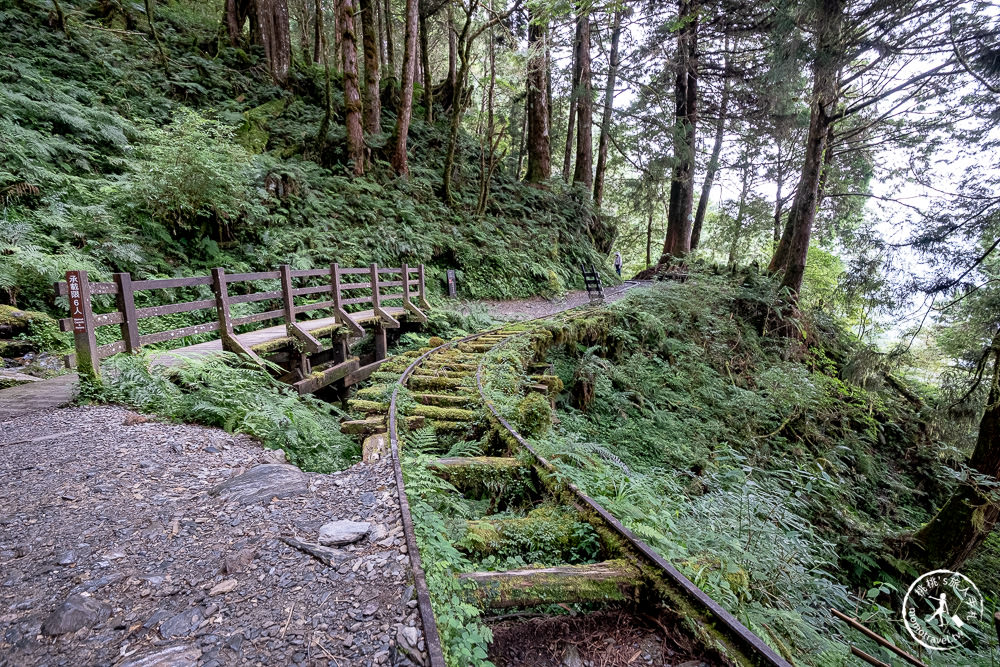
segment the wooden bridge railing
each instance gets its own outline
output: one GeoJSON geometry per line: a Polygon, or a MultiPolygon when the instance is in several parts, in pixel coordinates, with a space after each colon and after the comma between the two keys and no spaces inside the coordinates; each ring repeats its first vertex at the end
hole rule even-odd
{"type": "Polygon", "coordinates": [[[381,327],[398,327],[399,323],[384,307],[386,301],[400,302],[403,309],[420,321],[427,320],[420,307],[427,308],[424,266],[388,268],[373,265],[363,268],[342,268],[333,263],[329,268],[300,270],[284,265],[277,271],[228,274],[221,268],[213,269],[210,276],[133,281],[129,273],[115,273],[113,282],[89,282],[87,271],[68,271],[65,282],[55,283],[56,295],[69,297],[70,316],[59,321],[61,330],[73,332],[75,353],[66,356],[66,365],[95,376],[99,375],[100,360],[121,352],[136,353],[144,346],[193,335],[218,332],[224,349],[257,358],[256,354],[241,343],[234,333],[234,327],[275,319],[283,319],[289,335],[302,341],[308,351],[318,351],[320,343],[296,321],[298,315],[315,310],[330,310],[334,318],[354,335],[364,335],[364,330],[357,321],[360,315],[375,317],[381,327]],[[211,285],[214,298],[139,308],[135,304],[135,292],[211,285]],[[139,334],[138,321],[149,318],[214,308],[216,316],[213,321],[149,334],[139,334]],[[266,301],[281,302],[268,311],[234,317],[230,309],[233,305],[266,301]],[[244,293],[230,295],[229,287],[235,283],[253,283],[266,280],[279,280],[280,289],[265,291],[239,290],[244,293]],[[121,339],[102,345],[97,345],[96,328],[114,325],[120,326],[121,339]],[[116,310],[94,314],[92,300],[94,295],[115,295],[116,310]],[[315,279],[328,277],[328,281],[321,285],[294,287],[295,279],[315,279]],[[296,297],[330,295],[327,300],[296,304],[296,297]],[[347,309],[370,305],[371,312],[356,313],[353,319],[347,309]],[[382,276],[399,277],[386,281],[382,276]]]}

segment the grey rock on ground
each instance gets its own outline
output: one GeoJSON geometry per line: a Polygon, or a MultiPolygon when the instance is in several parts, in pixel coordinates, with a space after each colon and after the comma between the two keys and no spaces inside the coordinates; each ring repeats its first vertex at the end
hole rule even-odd
{"type": "Polygon", "coordinates": [[[328,546],[341,546],[353,543],[368,535],[371,530],[371,524],[367,522],[358,522],[347,520],[338,520],[321,526],[318,540],[321,545],[328,546]]]}

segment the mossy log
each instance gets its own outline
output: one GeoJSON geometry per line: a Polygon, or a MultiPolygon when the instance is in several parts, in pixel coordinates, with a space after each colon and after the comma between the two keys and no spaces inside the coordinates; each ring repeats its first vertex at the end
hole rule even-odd
{"type": "Polygon", "coordinates": [[[422,390],[432,390],[441,389],[458,388],[462,386],[462,379],[458,378],[442,377],[419,375],[414,375],[408,380],[408,385],[411,389],[422,390]]]}
{"type": "Polygon", "coordinates": [[[468,352],[482,353],[490,351],[496,344],[491,343],[465,343],[457,345],[461,351],[468,352]]]}
{"type": "Polygon", "coordinates": [[[385,417],[381,416],[376,416],[361,420],[351,420],[342,422],[340,426],[342,433],[352,435],[366,435],[376,433],[383,433],[387,430],[385,417]]]}
{"type": "Polygon", "coordinates": [[[426,360],[421,366],[421,368],[428,369],[443,369],[461,371],[475,371],[479,368],[477,364],[446,361],[442,361],[426,360]]]}
{"type": "Polygon", "coordinates": [[[465,406],[475,402],[475,398],[469,394],[450,394],[422,393],[420,394],[414,394],[413,398],[419,403],[430,406],[452,407],[465,406]]]}
{"type": "Polygon", "coordinates": [[[478,457],[450,457],[438,459],[430,465],[434,468],[446,468],[477,467],[488,468],[496,470],[506,470],[523,466],[520,460],[512,457],[493,457],[482,456],[478,457]]]}
{"type": "Polygon", "coordinates": [[[456,422],[440,420],[435,420],[430,422],[430,424],[438,433],[455,433],[468,431],[470,427],[470,422],[456,422]]]}
{"type": "Polygon", "coordinates": [[[389,404],[380,402],[357,399],[349,399],[348,406],[351,410],[363,413],[371,414],[386,413],[389,408],[389,404]]]}
{"type": "Polygon", "coordinates": [[[559,376],[544,374],[530,376],[533,382],[539,384],[543,384],[547,386],[552,394],[555,395],[559,394],[563,389],[563,383],[559,376]]]}
{"type": "Polygon", "coordinates": [[[411,407],[409,412],[414,415],[423,416],[430,419],[448,421],[472,421],[477,414],[473,411],[459,408],[449,407],[442,407],[418,404],[411,407]]]}
{"type": "Polygon", "coordinates": [[[476,583],[476,589],[472,592],[475,602],[487,609],[503,609],[515,607],[530,607],[548,604],[622,601],[636,598],[643,582],[639,568],[625,560],[619,559],[590,564],[514,570],[499,572],[475,572],[459,574],[459,579],[476,583]]]}
{"type": "Polygon", "coordinates": [[[543,552],[561,561],[569,561],[573,559],[579,536],[589,530],[589,524],[583,523],[575,512],[553,507],[542,507],[529,512],[526,516],[468,521],[467,526],[467,535],[457,544],[461,550],[483,556],[496,554],[507,555],[518,555],[543,552]]]}

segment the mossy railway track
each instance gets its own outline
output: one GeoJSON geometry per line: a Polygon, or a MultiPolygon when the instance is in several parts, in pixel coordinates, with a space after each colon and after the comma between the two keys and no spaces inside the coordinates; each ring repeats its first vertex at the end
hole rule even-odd
{"type": "Polygon", "coordinates": [[[425,578],[405,487],[400,451],[416,429],[428,424],[443,431],[478,431],[489,445],[485,456],[440,458],[429,465],[465,496],[477,499],[486,516],[468,521],[469,537],[463,546],[488,566],[456,575],[469,583],[469,599],[486,613],[533,619],[570,612],[569,625],[584,631],[586,619],[613,618],[616,625],[661,629],[667,640],[678,637],[688,656],[711,664],[789,666],[787,662],[596,502],[562,476],[507,419],[488,377],[493,364],[521,363],[528,380],[508,389],[515,401],[522,391],[551,398],[562,384],[537,365],[537,353],[553,343],[551,329],[586,319],[592,313],[585,307],[564,312],[554,319],[521,323],[443,343],[410,357],[386,401],[355,401],[354,408],[385,419],[426,642],[426,656],[431,667],[443,667],[446,663],[425,578]],[[548,562],[504,570],[490,554],[498,549],[523,547],[526,527],[545,535],[548,562]]]}

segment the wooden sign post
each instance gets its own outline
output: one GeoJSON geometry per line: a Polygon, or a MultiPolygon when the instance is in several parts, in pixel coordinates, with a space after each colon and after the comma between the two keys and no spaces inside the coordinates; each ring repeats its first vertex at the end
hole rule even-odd
{"type": "Polygon", "coordinates": [[[77,365],[80,372],[96,380],[100,377],[99,359],[96,340],[94,320],[90,296],[90,289],[87,271],[67,271],[66,276],[70,315],[73,331],[77,365]]]}

